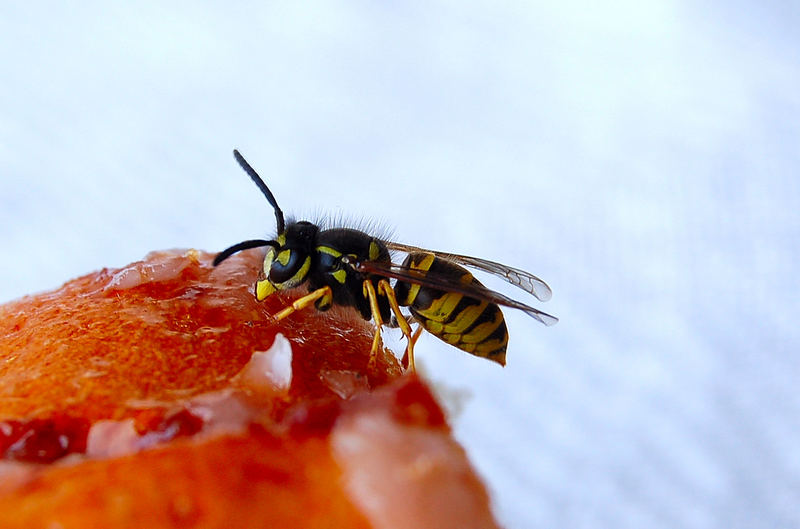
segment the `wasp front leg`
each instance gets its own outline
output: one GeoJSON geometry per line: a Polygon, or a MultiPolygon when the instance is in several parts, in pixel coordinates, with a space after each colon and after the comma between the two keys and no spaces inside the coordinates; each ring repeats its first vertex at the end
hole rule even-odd
{"type": "Polygon", "coordinates": [[[296,300],[289,306],[285,308],[273,316],[277,320],[284,319],[296,311],[301,310],[318,300],[325,297],[330,298],[332,297],[332,289],[328,286],[324,286],[296,300]]]}

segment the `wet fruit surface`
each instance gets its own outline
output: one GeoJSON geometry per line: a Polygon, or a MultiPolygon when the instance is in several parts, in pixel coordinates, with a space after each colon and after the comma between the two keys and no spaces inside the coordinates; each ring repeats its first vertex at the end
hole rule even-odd
{"type": "Polygon", "coordinates": [[[86,446],[86,441],[90,424],[85,418],[55,415],[46,419],[10,420],[0,422],[0,455],[6,459],[38,463],[50,463],[71,453],[84,453],[86,446]]]}
{"type": "Polygon", "coordinates": [[[307,397],[328,395],[330,391],[318,375],[323,370],[359,369],[374,387],[400,373],[394,357],[382,355],[377,369],[366,373],[369,348],[362,347],[372,334],[371,324],[346,313],[347,326],[332,327],[337,318],[310,310],[298,312],[276,325],[269,314],[286,305],[288,298],[275,295],[262,304],[255,301],[252,291],[260,261],[257,252],[247,252],[214,269],[210,264],[211,255],[194,252],[160,252],[120,270],[105,270],[73,280],[57,291],[24,298],[0,307],[0,381],[0,418],[43,416],[55,411],[90,419],[129,417],[139,401],[172,401],[229,386],[229,380],[248,362],[254,351],[268,350],[279,331],[290,340],[295,351],[291,393],[307,397]]]}
{"type": "MultiPolygon", "coordinates": [[[[242,252],[214,269],[211,255],[194,251],[153,252],[144,260],[116,270],[107,269],[71,281],[57,291],[31,296],[0,306],[0,527],[231,527],[393,527],[369,507],[382,503],[371,497],[370,472],[364,460],[395,480],[383,499],[413,498],[412,489],[446,505],[449,497],[465,497],[470,505],[467,526],[493,527],[486,494],[466,462],[462,449],[451,440],[443,413],[427,388],[414,376],[404,376],[393,354],[380,350],[374,367],[368,367],[373,326],[350,311],[334,309],[325,314],[306,309],[276,323],[270,316],[303,292],[256,302],[252,290],[260,264],[259,251],[242,252]],[[372,436],[381,435],[386,446],[418,447],[396,460],[390,450],[370,451],[372,436]],[[377,434],[370,425],[384,425],[377,434]]],[[[429,524],[440,509],[424,510],[400,509],[404,523],[429,524]]]]}

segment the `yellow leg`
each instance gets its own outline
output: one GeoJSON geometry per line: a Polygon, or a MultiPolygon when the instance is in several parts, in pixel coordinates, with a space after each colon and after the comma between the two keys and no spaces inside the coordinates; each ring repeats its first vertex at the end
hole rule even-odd
{"type": "Polygon", "coordinates": [[[408,339],[408,350],[410,353],[408,356],[408,367],[411,371],[415,372],[418,370],[414,364],[414,347],[419,339],[419,337],[422,333],[422,325],[420,325],[414,333],[412,337],[408,339]]]}
{"type": "Polygon", "coordinates": [[[408,360],[408,370],[415,371],[413,350],[416,339],[412,340],[411,328],[401,310],[393,289],[387,280],[381,279],[378,283],[378,293],[386,296],[389,302],[391,308],[398,322],[398,324],[403,334],[408,340],[405,356],[408,360]]]}
{"type": "Polygon", "coordinates": [[[407,368],[414,372],[415,372],[415,367],[413,351],[415,345],[421,334],[422,330],[421,324],[410,338],[409,341],[410,346],[407,350],[406,354],[404,355],[403,362],[405,365],[407,362],[407,368]]]}
{"type": "Polygon", "coordinates": [[[275,320],[280,320],[290,315],[296,311],[301,310],[305,308],[319,299],[326,296],[332,296],[332,292],[330,287],[324,286],[296,300],[289,306],[274,315],[275,320]]]}
{"type": "Polygon", "coordinates": [[[383,323],[378,305],[376,292],[374,286],[370,280],[365,280],[363,283],[364,295],[368,297],[373,318],[375,321],[376,328],[371,349],[369,363],[369,367],[374,367],[377,359],[377,353],[381,343],[381,330],[383,323]]]}

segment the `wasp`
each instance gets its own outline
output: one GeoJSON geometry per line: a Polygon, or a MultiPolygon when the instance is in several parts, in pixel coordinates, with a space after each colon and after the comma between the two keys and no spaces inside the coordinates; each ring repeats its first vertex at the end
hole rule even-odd
{"type": "Polygon", "coordinates": [[[276,218],[277,236],[271,240],[256,239],[240,242],[218,253],[212,263],[216,266],[235,253],[257,247],[268,247],[255,287],[256,300],[262,301],[277,291],[285,291],[306,284],[309,292],[273,316],[279,320],[313,304],[317,310],[324,311],[336,305],[354,308],[366,321],[374,320],[376,326],[370,357],[373,362],[381,343],[381,329],[384,325],[399,327],[407,341],[405,356],[409,369],[414,370],[413,349],[422,329],[465,352],[505,365],[508,333],[501,306],[519,309],[545,325],[555,324],[558,318],[484,287],[465,267],[476,269],[499,277],[543,301],[549,300],[553,292],[544,281],[525,271],[485,259],[431,250],[384,240],[359,230],[347,228],[323,229],[309,221],[285,221],[283,213],[269,188],[238,151],[234,149],[234,157],[272,206],[276,218]],[[390,251],[398,251],[407,254],[403,264],[393,264],[390,251]],[[407,307],[410,315],[405,316],[400,307],[407,307]],[[413,321],[419,325],[413,334],[411,328],[413,321]]]}

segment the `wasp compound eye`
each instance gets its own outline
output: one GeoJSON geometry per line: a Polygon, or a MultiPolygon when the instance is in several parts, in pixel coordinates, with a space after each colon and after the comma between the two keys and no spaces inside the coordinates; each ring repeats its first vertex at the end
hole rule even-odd
{"type": "Polygon", "coordinates": [[[274,284],[278,285],[289,282],[298,275],[307,256],[298,250],[284,249],[279,252],[272,263],[269,272],[269,280],[274,284]]]}

